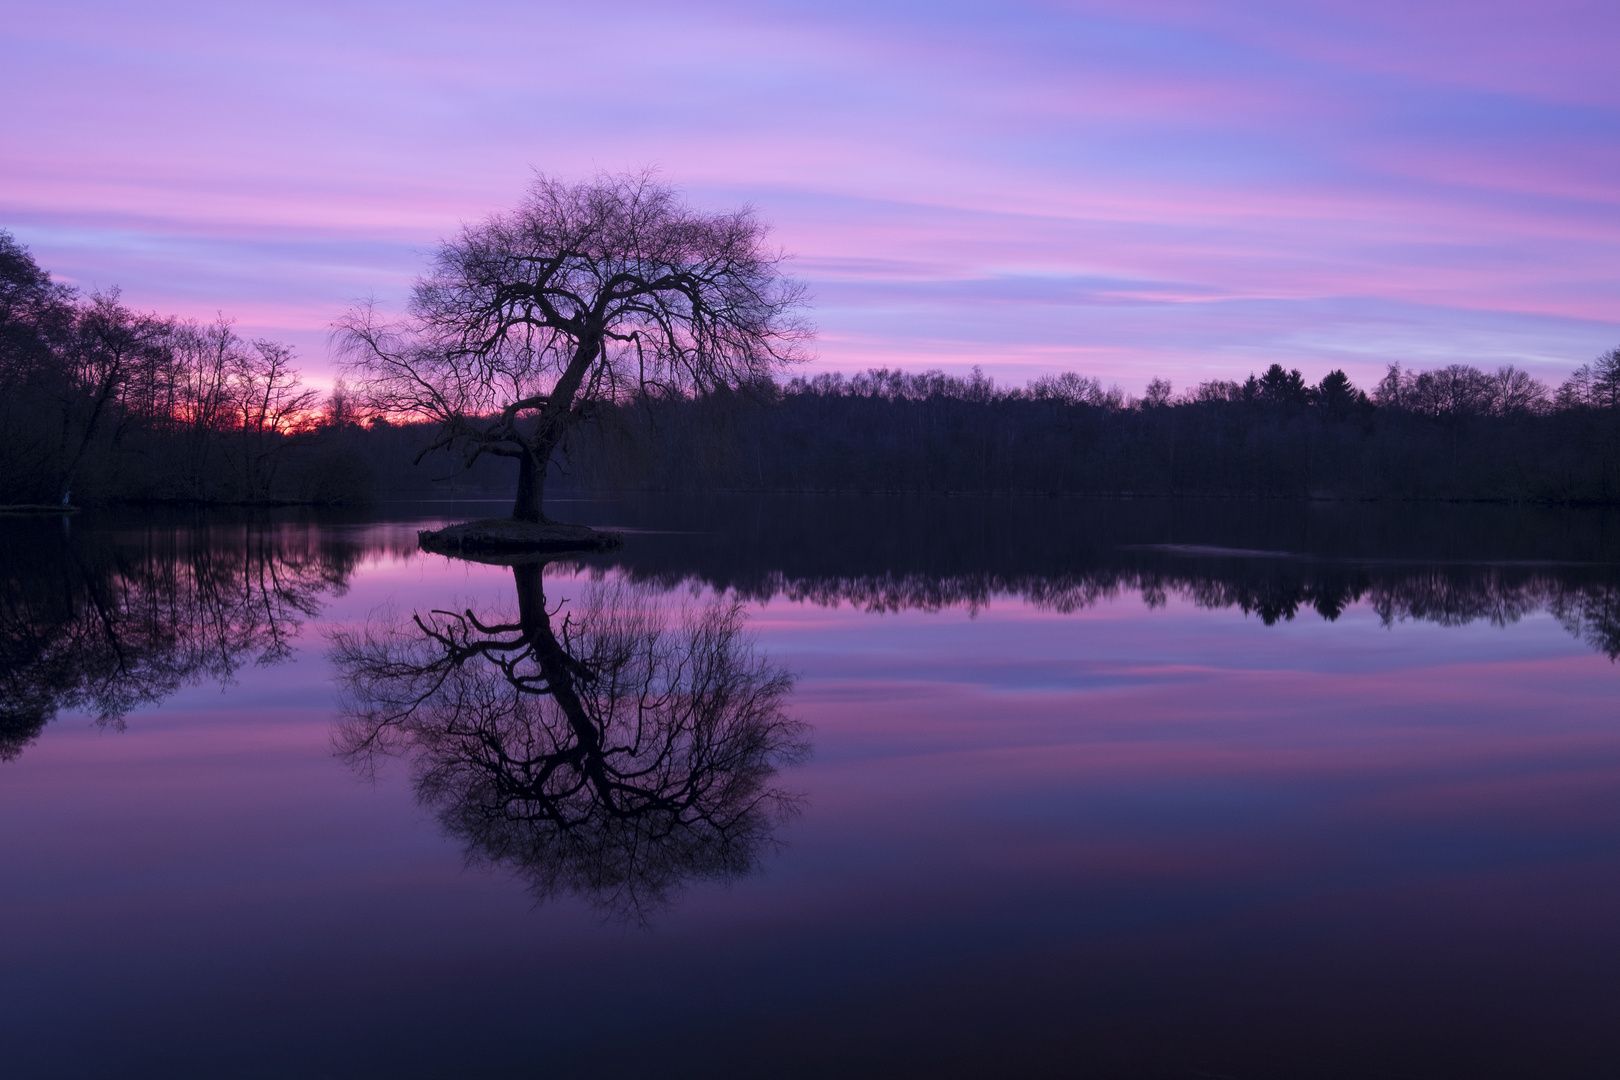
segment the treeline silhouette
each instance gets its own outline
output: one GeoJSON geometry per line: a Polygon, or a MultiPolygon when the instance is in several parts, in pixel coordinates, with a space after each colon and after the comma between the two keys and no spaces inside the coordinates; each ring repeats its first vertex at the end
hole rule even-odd
{"type": "Polygon", "coordinates": [[[1620,349],[1582,368],[1556,392],[1511,366],[1491,374],[1463,364],[1421,373],[1394,365],[1369,395],[1336,370],[1314,386],[1279,365],[1244,382],[1209,381],[1178,397],[1167,382],[1155,379],[1139,401],[1073,373],[1036,380],[1024,388],[1002,387],[977,371],[969,378],[874,369],[852,379],[827,374],[743,395],[650,399],[606,411],[601,423],[578,439],[569,460],[578,482],[593,490],[746,490],[815,492],[1265,496],[1613,503],[1620,499],[1620,349]]]}
{"type": "MultiPolygon", "coordinates": [[[[1314,384],[1279,364],[1242,382],[1213,380],[1178,395],[1168,381],[1153,379],[1140,399],[1073,372],[1039,378],[1022,387],[1001,386],[976,369],[969,377],[875,369],[850,378],[833,373],[699,395],[649,394],[595,406],[554,463],[552,491],[711,491],[1199,496],[1608,503],[1620,502],[1620,348],[1582,367],[1555,390],[1511,366],[1488,372],[1463,364],[1422,372],[1393,365],[1375,387],[1363,391],[1338,370],[1314,384]]],[[[517,481],[511,461],[481,457],[469,468],[435,444],[435,427],[369,414],[341,382],[325,397],[302,385],[283,343],[242,340],[223,317],[211,325],[134,311],[113,292],[82,295],[55,282],[9,234],[0,231],[0,504],[131,501],[354,504],[377,498],[513,492],[517,481]]]]}
{"type": "MultiPolygon", "coordinates": [[[[116,290],[85,295],[55,282],[9,234],[0,230],[0,504],[100,503],[123,500],[257,504],[278,502],[357,503],[389,490],[422,495],[436,489],[433,478],[456,471],[440,459],[414,469],[413,462],[431,434],[421,426],[364,425],[342,384],[326,397],[302,384],[289,346],[271,340],[243,341],[224,317],[211,324],[141,312],[124,304],[116,290]]],[[[500,470],[479,470],[457,477],[452,487],[507,486],[500,470]]]]}

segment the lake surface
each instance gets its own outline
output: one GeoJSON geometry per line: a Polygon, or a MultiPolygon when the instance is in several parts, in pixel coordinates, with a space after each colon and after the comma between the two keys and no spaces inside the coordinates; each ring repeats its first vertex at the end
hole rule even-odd
{"type": "Polygon", "coordinates": [[[1052,500],[644,498],[553,504],[554,515],[632,529],[620,553],[510,568],[419,554],[416,529],[499,511],[490,505],[388,505],[365,517],[126,515],[0,522],[5,584],[0,610],[0,1044],[6,1075],[33,1077],[628,1077],[657,1076],[1614,1077],[1620,1065],[1620,514],[1591,510],[1052,500]]]}

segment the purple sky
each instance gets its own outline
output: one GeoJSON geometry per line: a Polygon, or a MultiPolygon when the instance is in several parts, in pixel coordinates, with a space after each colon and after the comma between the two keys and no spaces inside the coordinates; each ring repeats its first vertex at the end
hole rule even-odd
{"type": "Polygon", "coordinates": [[[1620,340],[1620,4],[1561,0],[1379,0],[1015,3],[524,3],[247,4],[9,0],[1,20],[0,220],[62,279],[86,286],[120,284],[133,305],[204,317],[223,309],[247,332],[293,340],[315,382],[328,370],[325,327],[352,301],[370,294],[397,303],[431,247],[463,222],[514,202],[534,168],[568,177],[652,163],[702,207],[755,203],[815,293],[821,368],[983,366],[1001,381],[1069,367],[1137,390],[1156,373],[1182,386],[1282,362],[1316,378],[1338,365],[1366,384],[1389,362],[1519,364],[1552,381],[1620,340]]]}

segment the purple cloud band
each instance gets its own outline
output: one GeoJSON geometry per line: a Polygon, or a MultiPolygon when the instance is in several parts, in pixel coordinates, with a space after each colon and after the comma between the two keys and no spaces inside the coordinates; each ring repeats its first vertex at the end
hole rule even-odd
{"type": "Polygon", "coordinates": [[[397,302],[436,239],[517,197],[532,167],[568,176],[653,162],[700,204],[756,203],[816,294],[822,367],[981,365],[1004,380],[1071,366],[1135,388],[1157,373],[1183,384],[1283,361],[1315,377],[1336,365],[1369,382],[1387,361],[1517,363],[1552,379],[1620,340],[1620,99],[1608,46],[1620,36],[1620,9],[1592,3],[1087,3],[564,5],[140,5],[81,0],[9,13],[0,93],[27,106],[7,111],[0,148],[0,219],[67,281],[121,286],[136,305],[206,317],[224,309],[248,332],[293,339],[313,373],[326,371],[325,326],[352,300],[371,293],[397,302]]]}

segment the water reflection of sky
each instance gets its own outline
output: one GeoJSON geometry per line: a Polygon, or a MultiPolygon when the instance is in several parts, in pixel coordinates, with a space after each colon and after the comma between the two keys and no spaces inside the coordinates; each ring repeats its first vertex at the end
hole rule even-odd
{"type": "MultiPolygon", "coordinates": [[[[502,871],[473,869],[413,799],[398,769],[361,783],[333,757],[324,629],[357,625],[389,601],[400,609],[510,603],[511,571],[424,558],[368,560],[302,633],[292,663],[242,669],[234,685],[187,687],[116,734],[65,714],[5,770],[0,784],[3,1030],[29,1075],[412,1076],[627,1075],[656,1060],[665,1073],[873,1074],[924,1062],[937,1075],[1006,1075],[1079,1060],[1137,1075],[1524,1075],[1562,1057],[1563,1075],[1594,1075],[1619,1047],[1602,1022],[1620,990],[1614,903],[1620,896],[1620,731],[1614,665],[1539,612],[1506,626],[1383,622],[1363,603],[1329,623],[1310,611],[1279,625],[1175,598],[1152,610],[1134,592],[1064,615],[1003,595],[982,608],[876,614],[778,599],[750,607],[761,650],[799,675],[792,708],[813,726],[814,758],[784,778],[809,801],[759,875],[728,885],[696,885],[648,928],[605,923],[582,902],[533,903],[502,871]]],[[[554,602],[584,586],[561,573],[547,582],[554,602]]]]}

